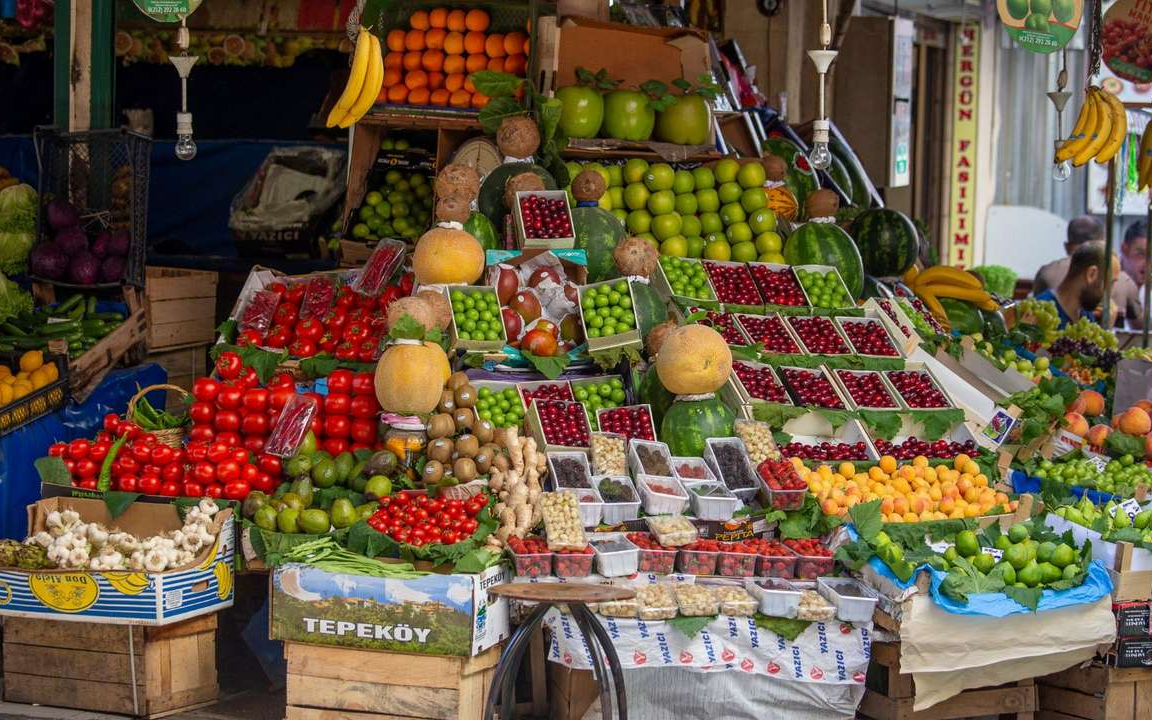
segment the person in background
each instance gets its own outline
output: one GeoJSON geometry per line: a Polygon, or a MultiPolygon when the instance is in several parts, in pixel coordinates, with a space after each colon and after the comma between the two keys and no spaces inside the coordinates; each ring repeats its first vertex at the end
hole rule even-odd
{"type": "MultiPolygon", "coordinates": [[[[1143,284],[1145,273],[1147,235],[1144,221],[1139,220],[1130,224],[1124,234],[1120,250],[1120,263],[1123,271],[1117,279],[1112,292],[1112,298],[1118,309],[1123,310],[1123,320],[1127,320],[1127,326],[1134,329],[1143,329],[1143,284]]],[[[1118,326],[1122,320],[1117,320],[1118,326]]]]}
{"type": "MultiPolygon", "coordinates": [[[[1058,285],[1035,296],[1037,300],[1053,302],[1056,306],[1060,321],[1060,330],[1075,319],[1083,317],[1098,322],[1093,312],[1104,298],[1104,293],[1111,289],[1104,286],[1106,252],[1104,242],[1092,241],[1078,246],[1070,257],[1067,273],[1058,285]]],[[[1113,284],[1121,272],[1118,258],[1114,254],[1107,260],[1113,264],[1111,276],[1113,284]]]]}
{"type": "Polygon", "coordinates": [[[1086,243],[1103,239],[1103,228],[1095,218],[1085,215],[1072,219],[1068,224],[1065,246],[1066,256],[1042,266],[1034,279],[1032,292],[1035,297],[1044,292],[1059,285],[1064,278],[1068,270],[1071,257],[1077,248],[1086,243]]]}

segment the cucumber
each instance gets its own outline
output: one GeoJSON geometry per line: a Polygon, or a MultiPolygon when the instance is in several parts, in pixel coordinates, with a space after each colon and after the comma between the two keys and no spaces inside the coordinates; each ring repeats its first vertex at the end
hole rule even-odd
{"type": "Polygon", "coordinates": [[[43,338],[24,337],[22,338],[12,338],[12,344],[19,349],[24,350],[42,349],[46,346],[46,342],[43,338]]]}
{"type": "Polygon", "coordinates": [[[102,337],[108,333],[108,328],[106,324],[103,320],[95,319],[86,319],[81,322],[81,326],[85,335],[97,337],[102,337]]]}
{"type": "Polygon", "coordinates": [[[15,346],[8,343],[0,342],[0,352],[11,352],[15,351],[15,346]]]}
{"type": "Polygon", "coordinates": [[[97,301],[95,296],[88,297],[87,304],[86,312],[88,315],[95,314],[97,306],[97,301]]]}
{"type": "Polygon", "coordinates": [[[55,311],[60,314],[66,314],[75,308],[81,305],[85,298],[82,294],[76,293],[56,306],[55,311]]]}
{"type": "Polygon", "coordinates": [[[46,324],[38,330],[38,334],[43,337],[56,337],[69,334],[73,332],[81,330],[81,325],[79,320],[68,320],[68,321],[46,324]]]}
{"type": "Polygon", "coordinates": [[[124,318],[123,314],[113,311],[106,311],[104,312],[100,312],[89,314],[87,318],[91,320],[94,319],[102,320],[107,322],[112,321],[122,322],[124,318]]]}
{"type": "Polygon", "coordinates": [[[5,322],[0,324],[0,328],[7,334],[13,336],[25,337],[29,334],[18,326],[11,322],[5,322]]]}

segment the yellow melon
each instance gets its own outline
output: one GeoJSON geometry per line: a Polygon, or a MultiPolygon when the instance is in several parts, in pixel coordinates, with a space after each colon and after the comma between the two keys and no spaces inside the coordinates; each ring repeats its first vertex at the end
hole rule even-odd
{"type": "Polygon", "coordinates": [[[668,333],[663,342],[656,360],[656,370],[662,384],[671,392],[677,395],[692,395],[716,392],[725,384],[732,370],[733,359],[731,352],[722,336],[710,327],[696,324],[680,327],[668,333]]]}
{"type": "Polygon", "coordinates": [[[436,227],[425,233],[417,242],[413,256],[413,267],[417,284],[471,284],[482,276],[485,264],[485,253],[478,240],[466,231],[442,227],[436,227]]]}
{"type": "Polygon", "coordinates": [[[447,357],[439,346],[429,342],[411,341],[399,341],[386,349],[378,362],[374,377],[375,392],[380,405],[385,411],[408,415],[424,415],[435,409],[441,398],[445,381],[450,373],[447,357]]]}

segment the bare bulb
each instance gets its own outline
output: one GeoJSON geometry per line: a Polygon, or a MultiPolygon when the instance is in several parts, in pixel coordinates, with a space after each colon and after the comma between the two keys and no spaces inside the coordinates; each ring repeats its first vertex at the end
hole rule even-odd
{"type": "Polygon", "coordinates": [[[815,142],[808,157],[810,163],[812,167],[818,170],[825,170],[832,166],[832,155],[826,142],[815,142]]]}
{"type": "Polygon", "coordinates": [[[175,147],[175,154],[178,159],[185,161],[190,161],[197,155],[197,147],[191,135],[179,135],[175,147]]]}
{"type": "Polygon", "coordinates": [[[1064,182],[1068,180],[1071,175],[1071,166],[1069,161],[1062,161],[1064,162],[1055,163],[1053,167],[1052,174],[1053,179],[1059,182],[1064,182]]]}

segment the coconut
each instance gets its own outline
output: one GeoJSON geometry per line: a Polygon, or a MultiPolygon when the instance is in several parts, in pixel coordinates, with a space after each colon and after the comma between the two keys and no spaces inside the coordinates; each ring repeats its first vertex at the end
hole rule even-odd
{"type": "Polygon", "coordinates": [[[805,201],[805,213],[808,218],[816,218],[835,217],[839,208],[839,197],[833,190],[822,188],[810,192],[805,201]]]}
{"type": "Polygon", "coordinates": [[[774,155],[767,155],[760,160],[764,167],[767,180],[775,182],[781,182],[785,179],[788,169],[787,163],[781,157],[774,155]]]}
{"type": "Polygon", "coordinates": [[[597,201],[604,193],[606,189],[606,184],[601,174],[593,170],[582,170],[572,182],[571,189],[573,197],[578,201],[597,201]]]}
{"type": "Polygon", "coordinates": [[[543,181],[539,176],[534,173],[526,171],[513,176],[506,181],[504,196],[505,203],[509,210],[513,208],[516,202],[516,192],[542,191],[546,189],[543,181]]]}
{"type": "Polygon", "coordinates": [[[507,118],[500,125],[496,134],[496,143],[501,153],[507,157],[520,158],[529,158],[538,150],[541,140],[539,131],[535,122],[526,116],[521,115],[507,118]]]}
{"type": "Polygon", "coordinates": [[[438,326],[438,320],[437,313],[433,306],[424,298],[416,296],[411,296],[397,299],[389,305],[386,318],[388,328],[392,329],[402,317],[409,316],[423,327],[426,332],[438,326]]]}
{"type": "Polygon", "coordinates": [[[448,164],[437,174],[435,182],[435,192],[438,197],[461,196],[470,201],[478,195],[480,184],[479,175],[473,166],[462,164],[448,164]]]}
{"type": "Polygon", "coordinates": [[[655,326],[649,333],[645,340],[645,347],[649,357],[655,357],[658,353],[664,341],[668,334],[677,328],[676,322],[669,320],[655,326]]]}
{"type": "Polygon", "coordinates": [[[435,216],[438,221],[450,221],[462,223],[466,222],[470,215],[470,203],[468,199],[460,195],[445,195],[439,197],[435,206],[435,216]]]}
{"type": "Polygon", "coordinates": [[[443,293],[429,289],[425,289],[418,292],[416,297],[425,301],[433,311],[436,327],[442,330],[446,330],[450,324],[452,319],[452,309],[450,301],[443,293]]]}
{"type": "Polygon", "coordinates": [[[613,251],[613,257],[617,268],[624,276],[634,276],[649,277],[655,269],[659,259],[659,254],[655,247],[645,239],[637,237],[628,237],[619,243],[613,251]]]}

